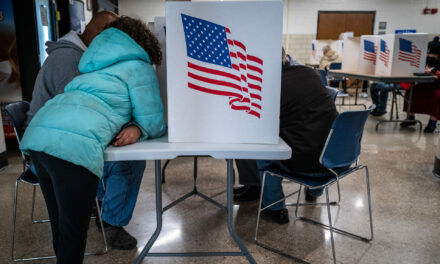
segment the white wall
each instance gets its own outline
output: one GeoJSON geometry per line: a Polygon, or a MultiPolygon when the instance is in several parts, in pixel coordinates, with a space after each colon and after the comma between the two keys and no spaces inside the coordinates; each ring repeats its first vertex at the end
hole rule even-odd
{"type": "Polygon", "coordinates": [[[154,17],[159,16],[165,16],[165,0],[124,0],[118,1],[119,13],[121,15],[126,15],[141,19],[146,23],[154,21],[154,17]]]}
{"type": "MultiPolygon", "coordinates": [[[[316,34],[317,28],[318,11],[376,11],[374,30],[375,35],[378,31],[378,22],[383,21],[387,22],[386,33],[394,33],[394,29],[415,29],[419,32],[434,33],[440,33],[440,14],[430,15],[422,15],[422,11],[426,4],[425,0],[283,0],[285,12],[284,13],[284,34],[316,34]]],[[[440,8],[440,0],[429,0],[429,8],[440,8]]]]}

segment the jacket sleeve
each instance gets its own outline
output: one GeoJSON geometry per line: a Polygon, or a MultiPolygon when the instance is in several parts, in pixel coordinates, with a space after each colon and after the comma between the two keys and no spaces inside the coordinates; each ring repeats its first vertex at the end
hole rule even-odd
{"type": "Polygon", "coordinates": [[[159,87],[157,78],[153,68],[149,64],[148,67],[142,67],[142,71],[140,71],[133,77],[129,84],[129,91],[132,108],[132,121],[136,122],[142,133],[139,141],[143,141],[149,138],[156,138],[162,136],[166,131],[166,125],[164,119],[164,110],[160,95],[159,87]]]}

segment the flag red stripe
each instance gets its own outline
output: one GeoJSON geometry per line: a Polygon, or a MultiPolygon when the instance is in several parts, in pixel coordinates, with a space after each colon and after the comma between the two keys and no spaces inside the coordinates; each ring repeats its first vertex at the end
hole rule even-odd
{"type": "Polygon", "coordinates": [[[225,96],[229,96],[241,98],[241,95],[236,93],[221,91],[211,89],[203,87],[193,84],[189,82],[188,81],[188,86],[189,88],[197,90],[203,92],[218,95],[225,96]]]}
{"type": "Polygon", "coordinates": [[[243,54],[239,52],[237,52],[237,56],[244,61],[246,61],[246,56],[243,54]]]}
{"type": "Polygon", "coordinates": [[[188,67],[196,70],[212,74],[226,77],[237,80],[237,81],[241,81],[239,77],[235,75],[217,70],[211,69],[197,65],[194,64],[190,62],[188,62],[188,67]]]}
{"type": "Polygon", "coordinates": [[[234,45],[235,45],[241,48],[245,51],[246,51],[246,49],[245,45],[238,41],[234,40],[234,45]]]}
{"type": "Polygon", "coordinates": [[[234,69],[238,71],[239,71],[239,66],[235,64],[233,64],[232,67],[234,69]]]}
{"type": "Polygon", "coordinates": [[[230,56],[234,58],[238,58],[237,57],[236,53],[232,52],[230,52],[230,56]]]}
{"type": "Polygon", "coordinates": [[[261,91],[261,86],[256,85],[249,83],[248,84],[248,88],[254,89],[260,91],[261,91]]]}
{"type": "Polygon", "coordinates": [[[259,118],[260,118],[260,114],[252,110],[253,111],[251,111],[247,113],[255,116],[259,118]]]}
{"type": "Polygon", "coordinates": [[[262,60],[259,58],[251,55],[247,55],[247,59],[249,60],[260,64],[263,65],[263,60],[262,60]]]}
{"type": "Polygon", "coordinates": [[[240,101],[240,98],[235,98],[231,99],[229,103],[231,104],[238,101],[244,103],[250,103],[250,99],[248,98],[242,98],[240,101]]]}
{"type": "Polygon", "coordinates": [[[246,65],[240,63],[239,65],[240,67],[241,68],[245,70],[246,70],[246,65]]]}
{"type": "Polygon", "coordinates": [[[231,33],[229,29],[229,28],[224,29],[226,30],[226,32],[230,34],[231,33]]]}
{"type": "Polygon", "coordinates": [[[249,93],[251,98],[257,99],[261,101],[262,100],[261,96],[256,94],[250,93],[249,93]]]}
{"type": "Polygon", "coordinates": [[[234,45],[233,41],[228,39],[227,41],[229,45],[234,45]]]}
{"type": "Polygon", "coordinates": [[[255,71],[261,74],[262,76],[263,72],[262,69],[256,67],[251,65],[248,65],[248,69],[251,70],[255,71]]]}
{"type": "Polygon", "coordinates": [[[251,105],[255,107],[260,109],[261,111],[262,107],[261,106],[255,103],[251,103],[251,105]]]}
{"type": "Polygon", "coordinates": [[[241,86],[231,83],[224,81],[216,80],[200,76],[189,72],[188,75],[188,77],[193,78],[193,79],[208,83],[223,86],[230,87],[242,91],[241,86]]]}
{"type": "Polygon", "coordinates": [[[248,78],[253,80],[258,81],[261,83],[262,81],[263,80],[259,77],[249,74],[247,74],[247,76],[248,78]]]}
{"type": "Polygon", "coordinates": [[[250,107],[248,106],[237,106],[233,104],[230,105],[231,109],[236,110],[250,110],[250,107]]]}
{"type": "Polygon", "coordinates": [[[244,80],[242,81],[247,82],[246,75],[245,77],[242,73],[241,75],[241,80],[244,80]]]}

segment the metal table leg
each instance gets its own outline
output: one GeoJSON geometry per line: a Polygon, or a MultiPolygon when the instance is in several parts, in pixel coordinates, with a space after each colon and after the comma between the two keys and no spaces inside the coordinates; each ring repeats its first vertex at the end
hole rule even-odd
{"type": "Polygon", "coordinates": [[[140,264],[149,251],[159,235],[161,231],[162,225],[162,197],[161,174],[161,161],[156,159],[155,164],[155,181],[156,203],[156,218],[157,224],[155,232],[153,234],[141,253],[136,260],[135,264],[140,264]]]}
{"type": "Polygon", "coordinates": [[[235,232],[233,226],[233,194],[232,196],[233,188],[233,162],[230,158],[227,161],[227,217],[228,229],[230,234],[240,248],[242,252],[246,257],[250,263],[257,263],[251,255],[246,247],[235,232]]]}
{"type": "Polygon", "coordinates": [[[162,205],[161,167],[160,160],[155,160],[155,177],[156,199],[156,210],[157,226],[155,231],[137,259],[135,263],[140,264],[145,257],[145,256],[158,257],[183,257],[206,256],[245,256],[251,264],[256,263],[246,247],[235,232],[233,226],[233,199],[232,195],[233,185],[233,164],[231,159],[227,159],[227,223],[230,234],[241,250],[240,252],[175,252],[153,253],[149,253],[149,251],[159,235],[162,227],[162,214],[167,210],[193,195],[196,195],[212,203],[221,209],[225,209],[224,206],[203,194],[197,191],[196,185],[197,173],[197,157],[195,157],[194,168],[194,187],[193,191],[185,195],[173,202],[163,208],[162,205]]]}

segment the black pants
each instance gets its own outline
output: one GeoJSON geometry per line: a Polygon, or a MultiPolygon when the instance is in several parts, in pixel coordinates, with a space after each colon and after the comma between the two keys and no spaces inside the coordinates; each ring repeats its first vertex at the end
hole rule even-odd
{"type": "Polygon", "coordinates": [[[64,264],[70,263],[75,264],[82,263],[86,245],[88,227],[97,190],[98,181],[98,177],[85,168],[41,152],[30,151],[30,155],[35,167],[41,188],[47,207],[51,223],[54,250],[57,257],[57,264],[64,264]]]}
{"type": "Polygon", "coordinates": [[[252,186],[261,186],[259,178],[259,175],[257,165],[255,160],[240,160],[236,159],[235,162],[238,170],[239,176],[239,182],[241,185],[252,186]]]}

